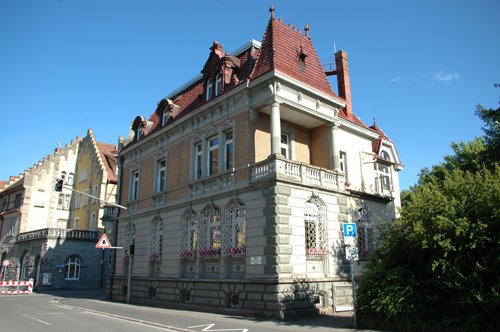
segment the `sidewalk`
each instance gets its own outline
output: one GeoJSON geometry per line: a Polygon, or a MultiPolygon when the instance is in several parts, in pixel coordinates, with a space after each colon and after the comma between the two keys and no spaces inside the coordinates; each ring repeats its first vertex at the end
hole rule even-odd
{"type": "Polygon", "coordinates": [[[313,330],[317,332],[327,332],[335,331],[342,332],[355,331],[352,327],[352,312],[337,313],[333,316],[304,317],[285,321],[275,321],[252,317],[245,317],[185,310],[175,308],[175,304],[168,308],[147,306],[109,301],[105,300],[105,290],[62,290],[40,293],[54,297],[53,301],[60,305],[116,318],[138,322],[142,324],[166,328],[177,331],[200,331],[187,329],[187,327],[192,326],[194,321],[213,322],[218,321],[222,324],[249,325],[249,331],[290,331],[313,330]]]}

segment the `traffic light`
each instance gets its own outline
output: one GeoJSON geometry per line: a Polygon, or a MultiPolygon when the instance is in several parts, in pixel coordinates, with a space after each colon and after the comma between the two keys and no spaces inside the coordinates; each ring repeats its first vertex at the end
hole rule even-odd
{"type": "Polygon", "coordinates": [[[56,182],[55,187],[55,191],[57,192],[61,192],[63,188],[64,180],[62,179],[58,179],[56,182]]]}

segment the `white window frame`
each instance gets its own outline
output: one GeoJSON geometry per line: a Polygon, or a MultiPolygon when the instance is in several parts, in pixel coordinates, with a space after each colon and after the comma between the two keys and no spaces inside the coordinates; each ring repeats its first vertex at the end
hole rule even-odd
{"type": "Polygon", "coordinates": [[[290,135],[286,133],[281,133],[280,138],[280,152],[286,159],[290,159],[290,135]],[[286,142],[284,142],[284,138],[285,138],[286,142]]]}
{"type": "Polygon", "coordinates": [[[88,197],[90,189],[89,191],[88,187],[87,189],[84,189],[83,193],[87,195],[81,195],[83,196],[82,199],[82,207],[85,207],[89,205],[89,195],[88,197]]]}
{"type": "Polygon", "coordinates": [[[96,184],[93,188],[93,196],[91,202],[92,200],[92,204],[95,204],[97,201],[97,199],[93,197],[98,197],[98,187],[96,184]]]}
{"type": "Polygon", "coordinates": [[[65,280],[79,280],[80,278],[81,269],[81,265],[79,257],[75,256],[71,256],[66,260],[65,269],[65,280]]]}
{"type": "Polygon", "coordinates": [[[139,196],[139,180],[140,174],[138,170],[134,170],[131,174],[130,200],[134,201],[138,200],[139,196]]]}
{"type": "Polygon", "coordinates": [[[211,78],[207,80],[206,91],[206,96],[205,94],[206,101],[210,100],[212,97],[213,86],[213,82],[212,78],[211,78]]]}
{"type": "Polygon", "coordinates": [[[166,190],[166,186],[167,166],[166,168],[167,163],[166,158],[162,158],[157,160],[156,178],[156,182],[155,189],[157,193],[163,192],[166,190]]]}
{"type": "Polygon", "coordinates": [[[70,172],[68,176],[67,183],[69,185],[73,185],[74,177],[74,173],[70,172]]]}
{"type": "Polygon", "coordinates": [[[200,179],[203,175],[203,169],[202,165],[203,161],[203,148],[201,140],[200,142],[196,142],[194,145],[194,179],[200,179]]]}
{"type": "Polygon", "coordinates": [[[340,171],[344,173],[347,180],[348,177],[347,162],[347,153],[343,151],[340,151],[339,156],[339,163],[340,171]]]}
{"type": "Polygon", "coordinates": [[[215,96],[219,96],[221,94],[222,86],[222,76],[220,72],[218,73],[217,74],[215,80],[215,96]]]}
{"type": "Polygon", "coordinates": [[[224,132],[224,139],[225,137],[224,146],[224,164],[225,170],[230,170],[234,168],[234,132],[232,129],[224,132]],[[228,138],[229,133],[230,137],[228,138]]]}
{"type": "Polygon", "coordinates": [[[206,166],[207,172],[205,173],[209,176],[215,174],[217,174],[220,170],[220,157],[220,139],[218,135],[212,137],[207,140],[207,161],[206,166]]]}
{"type": "Polygon", "coordinates": [[[90,231],[94,231],[97,230],[97,217],[95,213],[92,213],[91,216],[89,228],[90,231]]]}
{"type": "Polygon", "coordinates": [[[79,209],[81,206],[80,193],[76,193],[75,196],[75,209],[79,209]]]}

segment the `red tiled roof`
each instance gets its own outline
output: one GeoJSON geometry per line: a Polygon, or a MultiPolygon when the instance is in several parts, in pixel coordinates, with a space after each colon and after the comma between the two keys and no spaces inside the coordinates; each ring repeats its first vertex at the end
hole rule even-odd
{"type": "Polygon", "coordinates": [[[263,38],[261,50],[253,72],[250,78],[254,79],[270,71],[275,70],[304,83],[330,96],[338,98],[331,88],[310,38],[305,36],[295,29],[272,17],[269,22],[263,38]],[[303,62],[300,59],[302,54],[305,58],[303,62]]]}
{"type": "Polygon", "coordinates": [[[106,168],[107,173],[109,182],[117,183],[117,177],[115,172],[116,168],[116,157],[113,155],[116,150],[116,146],[112,144],[97,142],[97,146],[101,155],[102,162],[106,168]]]}

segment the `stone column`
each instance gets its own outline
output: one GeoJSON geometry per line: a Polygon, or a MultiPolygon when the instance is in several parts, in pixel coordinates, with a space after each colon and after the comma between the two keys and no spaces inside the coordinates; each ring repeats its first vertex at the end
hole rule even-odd
{"type": "Polygon", "coordinates": [[[280,112],[279,103],[275,101],[271,105],[270,129],[271,135],[271,154],[273,155],[281,153],[280,145],[281,143],[281,133],[280,116],[280,112]]]}
{"type": "Polygon", "coordinates": [[[340,126],[338,122],[333,122],[329,124],[328,124],[330,135],[330,166],[333,170],[340,171],[340,154],[338,144],[338,127],[340,126]]]}

